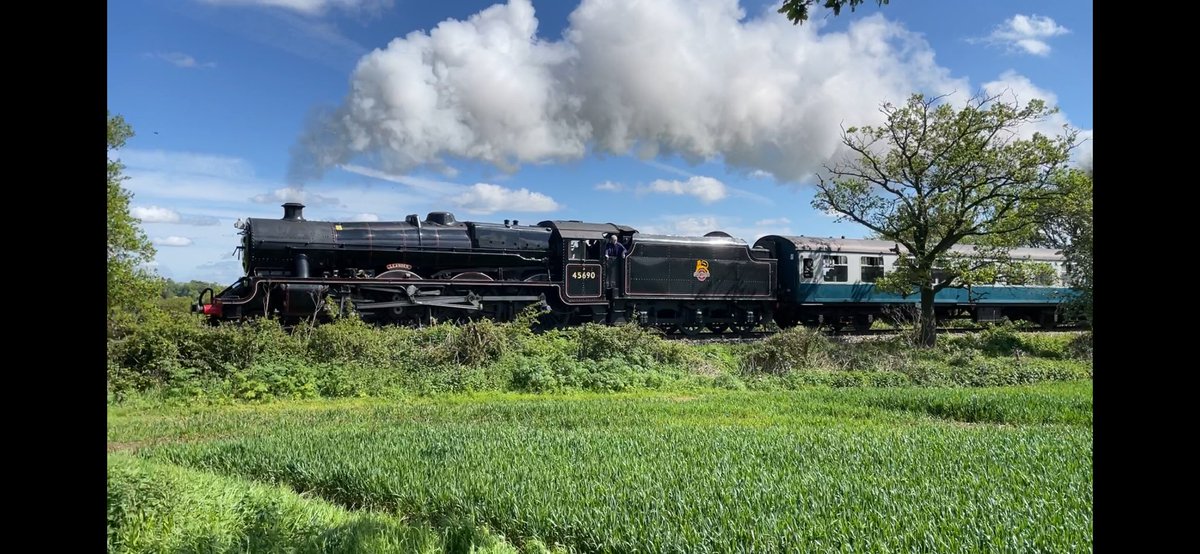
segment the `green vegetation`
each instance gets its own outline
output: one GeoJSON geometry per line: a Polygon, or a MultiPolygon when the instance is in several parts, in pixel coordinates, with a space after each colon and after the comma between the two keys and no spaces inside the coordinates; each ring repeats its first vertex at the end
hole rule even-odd
{"type": "Polygon", "coordinates": [[[286,330],[273,320],[259,320],[243,325],[207,326],[195,315],[158,313],[109,341],[108,391],[111,402],[137,396],[166,397],[187,401],[370,396],[457,391],[606,391],[711,388],[774,390],[813,386],[990,386],[1091,378],[1090,352],[1070,334],[1021,333],[1005,325],[975,334],[950,337],[933,350],[913,349],[903,337],[853,343],[837,342],[817,332],[798,327],[753,344],[693,345],[665,340],[652,331],[634,326],[610,327],[594,325],[534,334],[523,321],[504,325],[481,321],[462,326],[441,325],[419,329],[393,327],[377,328],[351,318],[324,325],[286,330]]]}
{"type": "Polygon", "coordinates": [[[1093,320],[1093,296],[1092,285],[1093,263],[1093,173],[1089,166],[1086,170],[1074,170],[1057,175],[1055,182],[1058,194],[1054,202],[1050,202],[1036,215],[1037,223],[1036,234],[1028,241],[1031,245],[1059,249],[1062,253],[1069,269],[1068,276],[1071,288],[1079,293],[1063,306],[1070,315],[1081,318],[1091,324],[1093,320]]]}
{"type": "Polygon", "coordinates": [[[285,487],[267,486],[132,458],[121,454],[108,455],[108,552],[296,552],[315,553],[338,552],[366,553],[387,552],[435,553],[472,550],[478,553],[517,553],[516,549],[482,528],[448,523],[436,530],[428,525],[414,526],[383,514],[352,512],[319,500],[307,499],[285,487]]]}
{"type": "MultiPolygon", "coordinates": [[[[396,547],[380,551],[411,551],[414,544],[435,545],[455,528],[485,544],[533,548],[552,543],[574,552],[757,551],[1077,551],[1090,549],[1092,526],[1092,387],[1087,381],[983,389],[865,388],[769,392],[735,391],[540,394],[494,393],[204,407],[110,408],[109,448],[138,456],[144,472],[166,471],[228,491],[215,503],[204,486],[170,489],[155,476],[141,479],[172,493],[174,529],[160,533],[182,546],[217,527],[227,538],[261,532],[243,522],[260,521],[279,538],[252,550],[275,550],[320,539],[336,518],[372,521],[396,547]],[[262,513],[239,478],[288,488],[331,515],[303,519],[315,522],[299,538],[283,522],[296,521],[295,501],[278,500],[278,516],[236,519],[223,513],[262,513]]],[[[445,551],[467,552],[461,539],[445,551]]]]}
{"type": "Polygon", "coordinates": [[[114,116],[109,113],[107,121],[107,317],[109,335],[116,333],[120,326],[135,321],[143,313],[154,308],[150,302],[159,284],[156,277],[145,269],[144,264],[152,260],[155,250],[131,214],[128,206],[133,195],[121,186],[124,167],[119,160],[112,157],[133,135],[133,130],[120,115],[114,116]]]}

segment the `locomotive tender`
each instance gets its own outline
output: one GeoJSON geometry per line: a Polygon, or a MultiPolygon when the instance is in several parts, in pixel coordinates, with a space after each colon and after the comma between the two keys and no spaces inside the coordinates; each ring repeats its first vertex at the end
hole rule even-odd
{"type": "MultiPolygon", "coordinates": [[[[692,336],[702,330],[747,332],[774,319],[782,328],[798,324],[866,327],[887,308],[915,303],[914,298],[875,292],[872,281],[897,259],[888,242],[768,235],[752,245],[718,231],[698,238],[645,234],[625,225],[549,220],[530,226],[506,219],[503,224],[459,221],[449,212],[431,212],[423,221],[415,214],[395,222],[329,222],[304,220],[302,203],[286,203],[282,219],[251,218],[241,226],[244,276],[221,292],[203,291],[194,309],[215,321],[274,315],[286,321],[313,320],[353,307],[366,321],[418,325],[483,318],[510,320],[527,306],[538,305],[544,311],[543,324],[565,326],[590,322],[616,324],[630,321],[692,336]],[[604,243],[612,233],[629,249],[626,258],[605,258],[604,243]]],[[[1003,317],[1035,319],[1051,325],[1065,289],[1058,286],[997,286],[982,295],[947,289],[937,295],[939,312],[985,320],[1003,317]]],[[[1024,249],[1016,254],[1061,266],[1061,256],[1044,249],[1024,249]]]]}

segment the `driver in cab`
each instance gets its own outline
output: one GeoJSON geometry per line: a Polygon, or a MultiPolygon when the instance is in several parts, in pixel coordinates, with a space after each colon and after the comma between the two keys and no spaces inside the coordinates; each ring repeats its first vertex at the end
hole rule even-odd
{"type": "Polygon", "coordinates": [[[610,234],[608,243],[605,246],[605,256],[611,258],[624,258],[628,256],[628,250],[624,245],[619,242],[616,234],[610,234]]]}

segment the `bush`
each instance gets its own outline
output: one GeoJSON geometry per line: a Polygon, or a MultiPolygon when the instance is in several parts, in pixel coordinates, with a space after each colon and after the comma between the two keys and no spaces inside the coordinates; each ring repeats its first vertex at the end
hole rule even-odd
{"type": "Polygon", "coordinates": [[[915,354],[906,337],[899,336],[883,340],[866,341],[850,344],[829,344],[824,353],[824,365],[831,369],[847,371],[869,371],[874,372],[897,371],[909,362],[915,354]]]}
{"type": "Polygon", "coordinates": [[[752,346],[743,357],[742,371],[749,374],[762,373],[779,375],[794,370],[818,367],[828,360],[826,353],[830,348],[829,340],[818,331],[802,327],[794,327],[771,336],[752,346]]]}
{"type": "Polygon", "coordinates": [[[1003,324],[990,327],[980,333],[950,337],[940,343],[951,348],[959,347],[971,349],[990,356],[1009,356],[1027,354],[1044,358],[1063,359],[1069,357],[1067,350],[1072,339],[1065,335],[1055,334],[1020,332],[1015,324],[1003,324]]]}
{"type": "Polygon", "coordinates": [[[543,360],[534,360],[515,369],[512,374],[511,386],[512,390],[531,392],[546,392],[558,390],[564,385],[559,371],[543,360]]]}
{"type": "Polygon", "coordinates": [[[1090,365],[1067,361],[1057,361],[1025,357],[994,358],[976,357],[961,365],[954,365],[932,360],[919,360],[902,370],[917,386],[941,386],[988,387],[1029,384],[1045,381],[1066,381],[1092,378],[1090,365]]]}
{"type": "Polygon", "coordinates": [[[233,370],[228,384],[230,396],[237,399],[259,401],[280,398],[302,399],[318,397],[318,387],[319,373],[315,368],[302,364],[265,364],[252,366],[245,370],[233,370]]]}
{"type": "Polygon", "coordinates": [[[1014,327],[1010,324],[1004,324],[991,327],[976,335],[967,335],[975,344],[975,348],[987,355],[1000,356],[1010,356],[1023,347],[1024,343],[1014,327]]]}
{"type": "Polygon", "coordinates": [[[177,376],[191,374],[187,370],[208,367],[209,357],[206,351],[205,330],[199,317],[188,314],[154,312],[139,324],[126,328],[124,333],[108,341],[108,359],[111,365],[136,369],[150,382],[168,383],[177,376]]]}
{"type": "Polygon", "coordinates": [[[685,345],[663,340],[657,331],[630,324],[619,326],[608,326],[590,323],[564,332],[578,344],[578,360],[620,360],[632,365],[649,366],[660,364],[677,366],[698,361],[685,345]]]}
{"type": "Polygon", "coordinates": [[[332,323],[305,330],[307,341],[305,350],[309,359],[319,363],[333,363],[389,367],[403,365],[405,360],[416,354],[415,331],[399,327],[379,328],[373,327],[356,318],[342,318],[332,323]]]}
{"type": "Polygon", "coordinates": [[[833,342],[815,330],[794,327],[754,344],[691,345],[662,339],[657,331],[632,325],[613,327],[594,324],[535,332],[531,329],[541,312],[529,308],[517,322],[498,324],[483,319],[460,326],[444,324],[419,329],[371,326],[351,315],[317,327],[302,324],[290,330],[270,318],[211,327],[192,314],[158,313],[124,329],[108,342],[107,389],[109,402],[124,402],[134,394],[151,392],[184,399],[204,398],[261,401],[269,399],[389,395],[404,391],[421,393],[491,390],[542,392],[565,390],[617,391],[646,388],[708,386],[728,389],[869,386],[987,386],[1090,377],[1091,335],[1069,336],[1019,333],[1011,326],[999,326],[976,334],[947,337],[934,349],[912,348],[903,337],[850,343],[833,342]]]}
{"type": "Polygon", "coordinates": [[[1067,355],[1072,358],[1083,360],[1091,361],[1093,354],[1093,334],[1089,331],[1073,338],[1068,344],[1066,348],[1067,355]]]}
{"type": "Polygon", "coordinates": [[[509,339],[507,335],[502,332],[501,327],[487,319],[471,322],[457,329],[449,335],[449,339],[446,344],[446,353],[454,363],[472,367],[481,367],[498,361],[508,345],[509,339]]]}

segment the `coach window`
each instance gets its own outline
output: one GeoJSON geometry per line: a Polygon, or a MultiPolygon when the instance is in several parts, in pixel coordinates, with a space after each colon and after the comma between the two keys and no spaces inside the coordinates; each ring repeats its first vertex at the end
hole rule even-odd
{"type": "Polygon", "coordinates": [[[570,260],[584,260],[586,255],[586,246],[583,240],[571,240],[568,247],[570,260]]]}
{"type": "Polygon", "coordinates": [[[839,255],[830,255],[825,257],[825,271],[823,277],[823,281],[828,282],[848,282],[848,257],[839,255]]]}
{"type": "Polygon", "coordinates": [[[866,282],[876,282],[884,273],[884,262],[882,256],[864,256],[860,258],[861,277],[861,281],[866,282]]]}

